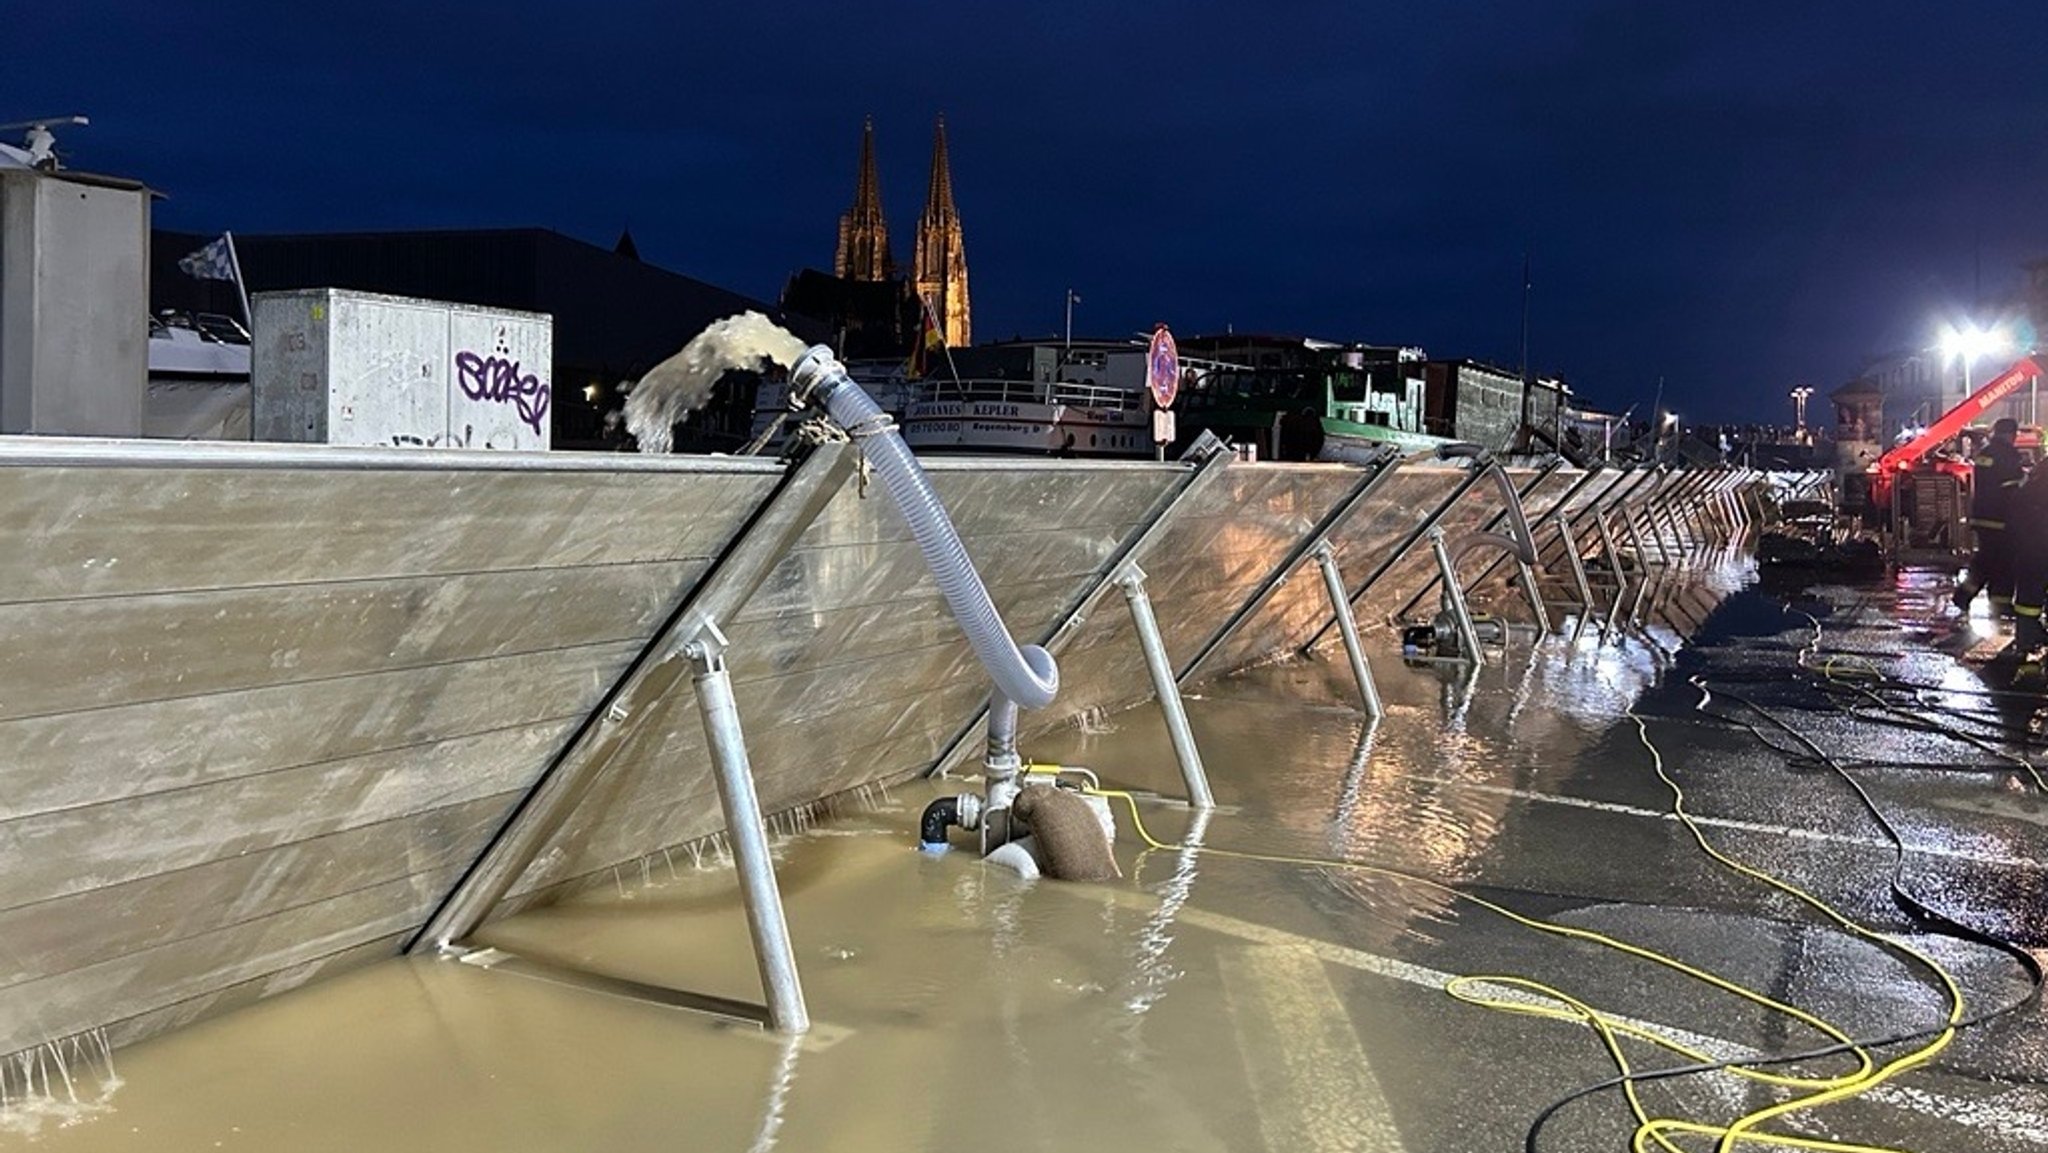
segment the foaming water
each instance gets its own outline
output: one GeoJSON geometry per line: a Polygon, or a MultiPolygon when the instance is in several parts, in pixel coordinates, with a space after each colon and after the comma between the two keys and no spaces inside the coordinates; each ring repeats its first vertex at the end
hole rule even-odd
{"type": "Polygon", "coordinates": [[[111,1099],[122,1083],[114,1068],[110,1047],[102,1029],[52,1041],[0,1058],[0,1133],[35,1139],[48,1127],[67,1128],[112,1111],[111,1099]]]}
{"type": "Polygon", "coordinates": [[[713,323],[675,354],[649,371],[632,390],[625,405],[626,424],[644,454],[673,452],[673,426],[705,403],[716,380],[728,370],[758,367],[763,361],[790,368],[806,349],[804,342],[758,312],[748,311],[713,323]]]}

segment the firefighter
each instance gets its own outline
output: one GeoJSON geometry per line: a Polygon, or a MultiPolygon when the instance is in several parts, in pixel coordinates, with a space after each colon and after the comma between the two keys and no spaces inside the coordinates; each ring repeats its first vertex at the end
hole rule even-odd
{"type": "Polygon", "coordinates": [[[2025,477],[2023,461],[2015,443],[2018,430],[2017,421],[2007,416],[1995,422],[1989,441],[1974,455],[1970,523],[1978,542],[1969,570],[1956,586],[1952,598],[1958,609],[1967,612],[1978,591],[1988,592],[1994,614],[2003,615],[2012,609],[2014,600],[2014,538],[2006,529],[2012,502],[2025,477]]]}
{"type": "Polygon", "coordinates": [[[2001,656],[2026,660],[2017,672],[2020,677],[2038,677],[2042,670],[2033,655],[2048,644],[2048,628],[2044,628],[2043,615],[2044,600],[2048,600],[2048,468],[2035,468],[2025,482],[2014,490],[2005,510],[2009,526],[2006,539],[2012,544],[2013,605],[2016,618],[2013,642],[2001,656]]]}

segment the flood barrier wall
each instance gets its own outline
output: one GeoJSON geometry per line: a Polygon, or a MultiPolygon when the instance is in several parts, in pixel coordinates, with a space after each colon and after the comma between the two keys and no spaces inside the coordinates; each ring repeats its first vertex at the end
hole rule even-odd
{"type": "MultiPolygon", "coordinates": [[[[0,439],[0,825],[0,1055],[100,1027],[119,1045],[401,951],[577,734],[599,723],[626,726],[592,789],[499,906],[503,912],[550,899],[622,864],[717,833],[723,824],[688,680],[630,715],[593,713],[716,573],[790,483],[785,465],[755,460],[0,439]]],[[[1055,707],[1026,717],[1026,735],[1150,698],[1150,683],[1114,573],[1133,563],[1145,571],[1169,652],[1187,681],[1330,643],[1330,608],[1309,547],[1329,541],[1370,636],[1435,579],[1424,530],[1469,531],[1500,516],[1500,495],[1461,466],[1411,460],[1372,467],[1237,463],[1219,455],[1204,462],[1126,463],[929,459],[932,481],[1013,632],[1059,651],[1064,683],[1055,707]]],[[[837,445],[794,468],[831,469],[835,489],[746,602],[720,622],[764,810],[776,812],[961,761],[975,750],[988,686],[894,510],[837,445]]],[[[1546,515],[1638,506],[1702,483],[1701,473],[1548,467],[1510,470],[1552,564],[1562,545],[1543,531],[1546,515]]],[[[1475,553],[1460,564],[1477,597],[1515,612],[1511,572],[1475,553]]],[[[1717,472],[1710,485],[1734,491],[1762,478],[1717,472]]]]}

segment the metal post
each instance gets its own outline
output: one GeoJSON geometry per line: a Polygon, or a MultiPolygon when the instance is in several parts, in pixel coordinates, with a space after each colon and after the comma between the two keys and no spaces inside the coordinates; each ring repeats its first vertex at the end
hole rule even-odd
{"type": "Polygon", "coordinates": [[[1316,547],[1313,556],[1320,568],[1325,587],[1336,617],[1340,634],[1367,717],[1375,720],[1383,715],[1383,705],[1362,647],[1342,576],[1331,545],[1325,540],[1316,547]]]}
{"type": "Polygon", "coordinates": [[[1594,522],[1600,543],[1614,575],[1617,585],[1614,599],[1610,606],[1603,632],[1611,632],[1617,624],[1620,607],[1629,594],[1629,586],[1622,558],[1613,535],[1605,512],[1595,510],[1594,522]]]}
{"type": "Polygon", "coordinates": [[[1556,514],[1554,519],[1565,548],[1565,552],[1580,602],[1579,628],[1583,627],[1585,620],[1596,608],[1589,580],[1578,545],[1567,517],[1562,514],[1556,514]]]}
{"type": "Polygon", "coordinates": [[[244,321],[252,337],[254,333],[253,313],[251,309],[247,284],[242,272],[237,248],[231,231],[226,231],[223,236],[229,257],[238,296],[244,315],[244,321]]]}
{"type": "Polygon", "coordinates": [[[1718,494],[1726,486],[1727,480],[1723,478],[1694,495],[1691,505],[1694,521],[1707,541],[1713,541],[1722,536],[1724,527],[1720,522],[1717,513],[1718,494]]]}
{"type": "Polygon", "coordinates": [[[1682,564],[1689,562],[1691,549],[1688,545],[1688,538],[1674,512],[1670,502],[1664,502],[1659,506],[1664,515],[1667,526],[1670,530],[1682,564]]]}
{"type": "Polygon", "coordinates": [[[1704,550],[1707,541],[1698,524],[1697,511],[1701,494],[1712,487],[1715,474],[1701,473],[1695,475],[1667,501],[1667,507],[1689,551],[1704,550]]]}
{"type": "MultiPolygon", "coordinates": [[[[1623,523],[1637,557],[1639,580],[1630,614],[1631,623],[1639,621],[1642,615],[1644,598],[1653,582],[1647,559],[1647,553],[1635,520],[1628,509],[1623,509],[1623,523]]],[[[1668,562],[1664,567],[1668,569],[1668,562]]]]}
{"type": "Polygon", "coordinates": [[[1140,643],[1188,793],[1189,803],[1196,809],[1212,808],[1215,804],[1186,714],[1175,673],[1165,648],[1150,600],[1144,588],[1145,573],[1134,563],[1126,565],[1114,580],[1126,596],[1140,643]]]}
{"type": "Polygon", "coordinates": [[[1653,545],[1659,557],[1660,567],[1667,569],[1683,563],[1684,558],[1674,542],[1667,542],[1664,526],[1658,521],[1659,498],[1653,496],[1639,508],[1631,511],[1632,519],[1636,520],[1645,540],[1653,545]]]}
{"type": "Polygon", "coordinates": [[[1694,547],[1702,549],[1707,546],[1707,538],[1700,525],[1699,511],[1703,496],[1714,488],[1716,483],[1715,474],[1706,474],[1705,482],[1691,484],[1674,503],[1673,511],[1688,539],[1694,547]]]}
{"type": "MultiPolygon", "coordinates": [[[[1643,567],[1647,568],[1647,551],[1635,509],[1623,505],[1622,512],[1623,519],[1634,546],[1642,560],[1643,567]]],[[[1654,543],[1658,554],[1660,567],[1668,569],[1672,562],[1670,554],[1656,536],[1653,525],[1649,540],[1654,543]]]]}
{"type": "Polygon", "coordinates": [[[1453,615],[1470,660],[1476,665],[1483,661],[1479,639],[1445,542],[1445,535],[1441,527],[1431,527],[1429,539],[1439,570],[1443,595],[1453,615]]]}
{"type": "Polygon", "coordinates": [[[1727,521],[1719,488],[1707,495],[1699,506],[1700,515],[1705,525],[1705,531],[1711,540],[1722,546],[1732,544],[1733,526],[1727,521]]]}
{"type": "MultiPolygon", "coordinates": [[[[1405,558],[1410,550],[1436,529],[1442,519],[1478,482],[1485,475],[1483,470],[1466,470],[1449,494],[1392,547],[1360,586],[1350,591],[1348,599],[1354,606],[1383,577],[1405,558]]],[[[1303,655],[1310,654],[1334,625],[1333,621],[1320,626],[1298,650],[1303,655]]]]}
{"type": "Polygon", "coordinates": [[[1712,547],[1719,536],[1723,527],[1717,518],[1715,506],[1718,492],[1725,486],[1726,478],[1726,473],[1712,483],[1693,492],[1687,506],[1688,522],[1698,535],[1702,547],[1712,547]]]}
{"type": "MultiPolygon", "coordinates": [[[[1619,479],[1619,474],[1610,475],[1597,467],[1588,471],[1546,510],[1546,515],[1563,515],[1576,522],[1585,515],[1588,508],[1597,501],[1597,492],[1591,499],[1581,500],[1604,478],[1606,482],[1601,491],[1612,487],[1619,479]]],[[[1539,552],[1538,566],[1542,569],[1546,565],[1539,552]]]]}
{"type": "Polygon", "coordinates": [[[645,715],[678,684],[686,670],[679,648],[699,634],[708,620],[729,616],[745,603],[854,472],[855,456],[848,444],[828,444],[820,447],[788,473],[783,483],[587,717],[583,725],[548,766],[463,877],[406,948],[412,953],[448,950],[478,928],[554,836],[639,725],[633,719],[645,715]]]}
{"type": "MultiPolygon", "coordinates": [[[[1103,568],[1098,579],[1073,601],[1058,623],[1042,635],[1037,642],[1056,657],[1073,641],[1108,591],[1126,560],[1135,560],[1147,554],[1174,526],[1180,505],[1220,480],[1233,464],[1234,456],[1213,433],[1204,431],[1181,457],[1198,462],[1183,481],[1156,504],[1144,528],[1127,540],[1103,568]]],[[[924,775],[940,777],[975,753],[979,743],[973,739],[988,713],[985,700],[964,723],[924,775]]]]}
{"type": "MultiPolygon", "coordinates": [[[[1503,494],[1512,494],[1518,507],[1521,501],[1534,494],[1540,486],[1565,465],[1560,458],[1543,468],[1518,492],[1509,484],[1500,484],[1503,494]]],[[[1409,618],[1435,589],[1435,579],[1431,578],[1393,615],[1398,618],[1409,618]]],[[[1480,587],[1504,564],[1515,558],[1504,554],[1495,558],[1475,577],[1472,587],[1480,587]]],[[[1479,531],[1490,532],[1499,530],[1510,514],[1504,498],[1502,507],[1481,525],[1479,531]]],[[[1589,473],[1571,487],[1560,501],[1567,499],[1593,475],[1589,473]]],[[[1487,475],[1500,466],[1496,463],[1491,463],[1475,471],[1487,475]]],[[[1547,623],[1539,609],[1537,623],[1547,631],[1547,623]]],[[[1533,540],[1528,543],[1534,548],[1533,540]]]]}
{"type": "Polygon", "coordinates": [[[1378,459],[1357,485],[1328,512],[1321,521],[1260,583],[1255,593],[1244,601],[1206,641],[1181,670],[1181,679],[1184,683],[1249,620],[1267,604],[1316,545],[1326,540],[1348,521],[1353,512],[1400,468],[1398,457],[1390,454],[1378,459]]]}
{"type": "Polygon", "coordinates": [[[693,685],[715,772],[715,779],[737,869],[743,903],[766,1000],[770,1028],[789,1035],[807,1032],[810,1022],[794,957],[738,712],[725,659],[728,642],[714,622],[707,622],[702,634],[684,647],[693,668],[693,685]]]}
{"type": "Polygon", "coordinates": [[[1686,496],[1667,505],[1675,529],[1681,536],[1685,550],[1690,554],[1697,554],[1705,550],[1708,542],[1697,524],[1695,499],[1689,491],[1686,496]]]}
{"type": "Polygon", "coordinates": [[[1685,537],[1673,514],[1673,508],[1691,486],[1691,478],[1682,474],[1676,477],[1642,507],[1644,516],[1661,542],[1668,537],[1674,554],[1681,565],[1685,562],[1688,545],[1685,537]]]}
{"type": "Polygon", "coordinates": [[[1735,492],[1745,480],[1738,474],[1717,489],[1713,497],[1713,509],[1716,520],[1720,524],[1724,543],[1732,548],[1739,543],[1743,530],[1739,515],[1736,510],[1735,492]]]}
{"type": "Polygon", "coordinates": [[[1520,582],[1531,605],[1535,624],[1540,633],[1547,634],[1551,631],[1551,624],[1546,607],[1543,601],[1535,572],[1531,565],[1518,559],[1517,563],[1520,582]]]}
{"type": "MultiPolygon", "coordinates": [[[[1565,516],[1575,529],[1584,526],[1599,514],[1602,500],[1618,489],[1624,490],[1629,486],[1624,483],[1628,475],[1625,471],[1610,475],[1607,483],[1574,511],[1570,507],[1573,498],[1571,493],[1553,509],[1557,514],[1565,516]]],[[[1599,474],[1588,474],[1590,478],[1599,474]]],[[[1563,544],[1560,538],[1559,547],[1563,544]]]]}

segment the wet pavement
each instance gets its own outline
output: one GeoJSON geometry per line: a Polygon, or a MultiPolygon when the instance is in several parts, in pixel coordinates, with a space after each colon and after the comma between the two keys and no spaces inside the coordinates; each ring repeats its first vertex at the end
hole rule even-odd
{"type": "MultiPolygon", "coordinates": [[[[2048,798],[2016,762],[2045,704],[1975,670],[1994,638],[1944,606],[1946,578],[1910,573],[1869,586],[1753,587],[1722,601],[1698,636],[1518,643],[1466,685],[1450,665],[1405,666],[1383,649],[1371,653],[1390,715],[1366,727],[1341,658],[1276,665],[1204,685],[1188,705],[1221,808],[1196,833],[1214,852],[1145,849],[1119,811],[1122,881],[1098,886],[1024,882],[958,852],[936,859],[910,851],[918,810],[959,782],[906,784],[779,843],[780,873],[816,1031],[802,1042],[512,971],[433,961],[392,961],[121,1052],[122,1085],[102,1103],[0,1118],[0,1146],[61,1149],[942,1149],[1365,1149],[1439,1153],[1517,1149],[1544,1106],[1614,1071],[1589,1028],[1459,1004],[1443,990],[1450,976],[1483,973],[1540,981],[1723,1058],[1824,1045],[1820,1033],[1641,960],[1531,930],[1413,879],[1227,854],[1368,861],[1453,886],[1524,913],[1654,948],[1815,1013],[1860,1037],[1912,1032],[1940,1021],[1939,990],[1898,957],[1707,857],[1674,819],[1632,709],[1715,845],[1934,955],[1957,975],[1972,1012],[2025,994],[2024,973],[1995,949],[1931,932],[1892,898],[1893,846],[1845,782],[1738,694],[1842,762],[1909,843],[1900,884],[1927,904],[1976,928],[2048,945],[2048,798]]],[[[729,869],[676,852],[620,874],[616,886],[491,926],[487,943],[539,961],[727,997],[759,996],[729,869]]],[[[1931,1063],[1858,1098],[1775,1122],[1776,1131],[1931,1153],[2048,1149],[2048,1025],[2037,1004],[1961,1035],[1931,1063]]],[[[1088,766],[1115,786],[1171,797],[1181,790],[1163,725],[1148,707],[1028,748],[1035,758],[1088,766]]],[[[1645,1087],[1654,1114],[1723,1124],[1780,1096],[1718,1073],[1645,1087]]],[[[1563,1109],[1539,1135],[1542,1150],[1626,1149],[1635,1122],[1611,1092],[1563,1109]]],[[[1187,809],[1151,799],[1140,810],[1156,838],[1175,844],[1191,833],[1187,809]]],[[[1676,1059],[1628,1041],[1644,1068],[1676,1059]]]]}

